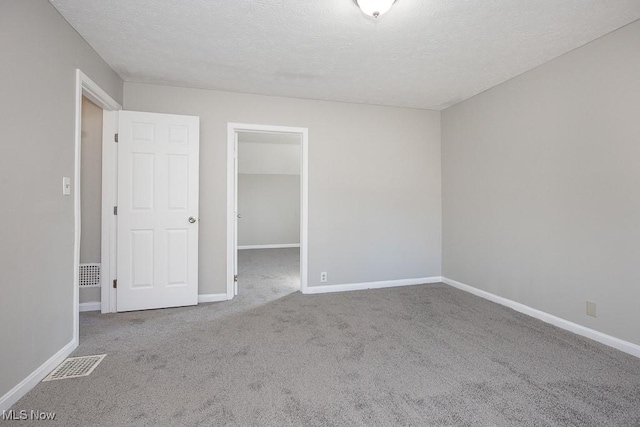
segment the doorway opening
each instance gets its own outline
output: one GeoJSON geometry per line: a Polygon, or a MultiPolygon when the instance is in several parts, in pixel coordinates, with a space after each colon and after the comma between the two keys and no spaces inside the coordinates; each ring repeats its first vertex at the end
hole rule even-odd
{"type": "Polygon", "coordinates": [[[228,190],[227,299],[240,294],[263,300],[299,291],[306,293],[307,282],[308,190],[308,132],[306,128],[238,124],[230,123],[228,130],[228,190]]]}
{"type": "MultiPolygon", "coordinates": [[[[115,223],[110,210],[115,195],[111,189],[110,181],[115,179],[113,166],[115,148],[104,142],[117,131],[117,116],[122,107],[101,88],[79,69],[76,70],[74,175],[71,185],[74,202],[74,264],[73,287],[74,291],[73,316],[73,336],[74,348],[79,342],[79,314],[81,309],[99,309],[103,312],[110,312],[110,288],[107,284],[113,275],[112,269],[116,267],[111,262],[111,246],[114,241],[115,223]],[[80,266],[82,260],[99,258],[99,286],[95,286],[99,291],[82,292],[88,295],[81,295],[80,266]],[[85,228],[92,227],[88,240],[92,242],[82,245],[82,216],[83,210],[82,183],[83,162],[90,171],[90,183],[84,188],[97,192],[100,196],[94,195],[84,209],[89,210],[90,226],[85,223],[85,228]],[[83,144],[83,131],[83,119],[90,119],[85,121],[85,133],[91,127],[91,155],[93,161],[83,160],[83,144]],[[96,178],[95,164],[96,157],[100,157],[100,172],[96,178]],[[95,208],[96,202],[95,197],[99,197],[100,202],[97,214],[95,208]],[[101,113],[101,129],[96,127],[101,113]],[[99,239],[96,243],[96,226],[99,231],[99,239]],[[89,117],[82,117],[85,109],[89,117]],[[81,298],[85,305],[81,306],[81,298]],[[98,253],[96,245],[100,248],[98,253]]],[[[95,274],[95,268],[88,267],[85,274],[90,276],[95,274]]]]}
{"type": "Polygon", "coordinates": [[[80,229],[79,288],[79,311],[99,311],[101,307],[100,283],[101,269],[101,239],[102,167],[103,123],[104,110],[93,102],[83,94],[81,109],[81,145],[80,174],[81,178],[78,184],[80,188],[80,210],[81,214],[80,229]]]}

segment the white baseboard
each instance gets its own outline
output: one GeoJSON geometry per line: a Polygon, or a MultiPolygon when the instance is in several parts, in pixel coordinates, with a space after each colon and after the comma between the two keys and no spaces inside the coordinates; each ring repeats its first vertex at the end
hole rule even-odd
{"type": "Polygon", "coordinates": [[[438,276],[433,277],[394,280],[384,281],[370,282],[347,284],[312,286],[307,286],[306,294],[316,294],[336,292],[354,291],[358,290],[375,289],[394,287],[419,285],[424,284],[432,284],[442,282],[442,277],[438,276]]]}
{"type": "Polygon", "coordinates": [[[101,309],[101,303],[99,302],[87,302],[83,303],[79,303],[79,310],[80,312],[95,311],[100,311],[101,309]]]}
{"type": "Polygon", "coordinates": [[[443,282],[451,286],[512,309],[563,329],[588,338],[611,347],[640,358],[640,346],[586,327],[561,318],[525,305],[473,287],[457,281],[443,277],[443,282]]]}
{"type": "Polygon", "coordinates": [[[25,395],[39,383],[43,379],[67,358],[77,346],[76,341],[71,341],[50,358],[23,380],[0,398],[0,412],[8,410],[21,398],[25,395]]]}
{"type": "Polygon", "coordinates": [[[217,302],[226,301],[228,300],[227,295],[226,293],[222,293],[218,294],[202,294],[198,295],[198,303],[204,303],[217,302]]]}
{"type": "MultiPolygon", "coordinates": [[[[218,302],[227,300],[227,296],[225,292],[220,294],[202,294],[198,295],[198,303],[218,302]]],[[[88,302],[79,304],[80,312],[93,311],[101,311],[101,302],[88,302]]]]}
{"type": "Polygon", "coordinates": [[[238,246],[238,250],[259,249],[272,249],[293,248],[297,248],[301,247],[299,243],[295,244],[281,244],[259,245],[252,245],[238,246]]]}

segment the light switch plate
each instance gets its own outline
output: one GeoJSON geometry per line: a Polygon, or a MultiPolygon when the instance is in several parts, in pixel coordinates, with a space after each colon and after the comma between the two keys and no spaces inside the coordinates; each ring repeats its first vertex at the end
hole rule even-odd
{"type": "Polygon", "coordinates": [[[63,195],[69,196],[70,194],[71,196],[71,181],[70,177],[63,177],[63,195]]]}

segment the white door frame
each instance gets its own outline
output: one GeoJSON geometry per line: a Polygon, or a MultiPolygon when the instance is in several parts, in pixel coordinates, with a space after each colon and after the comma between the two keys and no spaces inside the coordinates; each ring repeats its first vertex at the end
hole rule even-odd
{"type": "Polygon", "coordinates": [[[235,144],[237,132],[244,132],[277,133],[297,134],[301,135],[301,154],[300,158],[301,166],[300,231],[300,289],[302,293],[307,293],[308,273],[308,128],[236,123],[228,123],[227,140],[227,299],[232,299],[234,295],[234,255],[237,256],[237,241],[234,246],[234,235],[236,231],[235,211],[236,195],[235,188],[237,177],[237,171],[235,171],[235,161],[237,154],[235,144]]]}
{"type": "Polygon", "coordinates": [[[101,313],[116,313],[116,290],[112,285],[113,280],[117,278],[117,218],[114,214],[114,206],[117,206],[118,199],[117,186],[117,160],[118,154],[114,136],[118,133],[119,121],[119,114],[117,110],[110,111],[104,110],[103,117],[102,174],[102,216],[101,239],[101,313]]]}
{"type": "Polygon", "coordinates": [[[108,211],[113,217],[112,192],[110,180],[115,174],[114,164],[109,163],[113,160],[112,153],[116,152],[115,144],[108,144],[107,133],[112,137],[117,131],[117,111],[122,109],[121,105],[116,101],[79,69],[76,69],[75,118],[74,181],[73,187],[74,205],[74,256],[73,265],[74,269],[73,280],[74,294],[73,311],[74,332],[73,339],[75,347],[79,342],[79,274],[81,231],[81,194],[80,190],[81,180],[81,142],[82,120],[82,99],[83,95],[104,110],[103,117],[102,201],[102,226],[101,267],[103,274],[101,274],[101,302],[102,312],[105,312],[105,307],[109,307],[110,299],[110,274],[105,274],[111,271],[111,253],[110,248],[115,239],[111,239],[114,220],[110,217],[105,221],[108,211]],[[105,188],[109,190],[105,193],[105,188]]]}

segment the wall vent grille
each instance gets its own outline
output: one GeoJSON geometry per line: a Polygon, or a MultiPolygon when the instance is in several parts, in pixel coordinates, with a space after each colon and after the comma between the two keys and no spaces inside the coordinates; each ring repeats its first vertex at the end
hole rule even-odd
{"type": "Polygon", "coordinates": [[[79,265],[79,282],[80,288],[100,287],[100,277],[101,263],[84,263],[79,265]]]}

